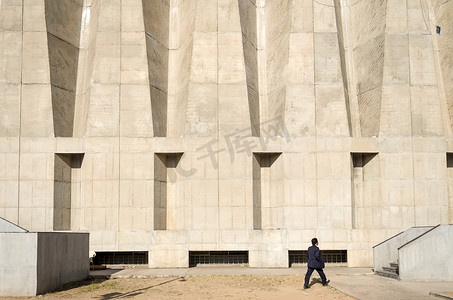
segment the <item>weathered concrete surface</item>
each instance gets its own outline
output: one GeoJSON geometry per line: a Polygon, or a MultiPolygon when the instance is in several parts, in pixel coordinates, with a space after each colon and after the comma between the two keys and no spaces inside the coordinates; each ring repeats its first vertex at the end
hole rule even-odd
{"type": "Polygon", "coordinates": [[[89,233],[48,232],[38,232],[37,259],[37,294],[41,294],[56,289],[66,283],[85,279],[89,274],[89,233]]]}
{"type": "Polygon", "coordinates": [[[52,232],[44,233],[22,233],[15,232],[11,233],[0,233],[0,296],[32,296],[50,291],[59,287],[68,282],[83,280],[89,275],[89,262],[88,249],[89,233],[83,233],[52,232]]]}
{"type": "Polygon", "coordinates": [[[314,236],[319,238],[322,249],[348,250],[348,266],[372,266],[372,246],[410,227],[452,223],[453,217],[453,164],[446,163],[446,153],[453,153],[452,120],[452,1],[435,0],[424,1],[278,0],[146,0],[109,1],[91,0],[9,0],[0,2],[0,216],[31,231],[51,231],[57,228],[90,232],[90,251],[150,251],[150,266],[165,267],[187,266],[187,251],[218,250],[249,250],[252,267],[288,267],[288,250],[306,250],[314,236]],[[71,181],[58,182],[63,167],[54,158],[59,155],[84,155],[79,167],[71,166],[71,181]],[[167,167],[166,181],[160,177],[162,169],[155,165],[155,153],[183,153],[176,167],[167,167]],[[275,164],[253,167],[253,152],[281,153],[275,164]],[[351,154],[375,153],[374,158],[365,166],[351,163],[351,154]],[[64,188],[64,205],[53,196],[64,188]],[[443,28],[441,36],[435,34],[435,23],[443,28]],[[262,231],[253,229],[258,222],[265,225],[262,231]]]}
{"type": "Polygon", "coordinates": [[[442,225],[411,241],[398,249],[399,261],[399,274],[401,280],[411,280],[442,281],[453,281],[453,225],[442,225]]]}
{"type": "Polygon", "coordinates": [[[37,289],[37,255],[38,233],[0,233],[0,296],[32,296],[36,295],[37,289]]]}

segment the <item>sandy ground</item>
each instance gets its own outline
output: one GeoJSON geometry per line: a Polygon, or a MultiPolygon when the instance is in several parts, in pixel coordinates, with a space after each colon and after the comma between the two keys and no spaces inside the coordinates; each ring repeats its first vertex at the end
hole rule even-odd
{"type": "Polygon", "coordinates": [[[64,290],[36,297],[14,298],[15,299],[29,299],[33,298],[46,299],[61,299],[65,298],[82,299],[119,299],[123,298],[144,299],[231,299],[346,299],[354,299],[331,287],[324,287],[315,279],[311,281],[311,289],[303,290],[303,276],[292,275],[290,276],[205,276],[142,279],[112,279],[106,280],[94,279],[66,286],[64,290]]]}

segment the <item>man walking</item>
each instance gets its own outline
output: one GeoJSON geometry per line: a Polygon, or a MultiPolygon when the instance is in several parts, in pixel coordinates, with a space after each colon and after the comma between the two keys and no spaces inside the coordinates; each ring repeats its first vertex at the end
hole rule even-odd
{"type": "Polygon", "coordinates": [[[309,281],[312,274],[315,269],[321,277],[323,286],[327,286],[330,281],[331,280],[327,280],[325,275],[322,269],[326,266],[325,265],[318,247],[318,242],[317,238],[314,238],[310,241],[312,242],[312,246],[308,248],[307,257],[308,255],[308,265],[307,263],[308,269],[305,278],[304,289],[308,289],[309,287],[309,281]]]}

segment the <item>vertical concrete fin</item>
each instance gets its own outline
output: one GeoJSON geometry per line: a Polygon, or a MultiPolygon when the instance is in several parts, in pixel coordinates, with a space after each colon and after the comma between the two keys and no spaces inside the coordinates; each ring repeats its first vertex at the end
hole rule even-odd
{"type": "Polygon", "coordinates": [[[47,35],[49,59],[53,118],[54,132],[55,136],[59,136],[68,137],[73,136],[74,122],[74,115],[76,98],[77,78],[80,44],[80,37],[83,7],[80,1],[69,1],[45,0],[45,14],[47,29],[47,35]]]}
{"type": "MultiPolygon", "coordinates": [[[[418,1],[407,5],[407,10],[408,22],[408,50],[410,63],[409,66],[409,75],[411,104],[411,133],[415,136],[445,136],[445,132],[441,108],[441,98],[439,92],[439,79],[437,76],[434,50],[433,47],[433,39],[437,34],[432,34],[436,26],[430,26],[428,22],[429,16],[426,10],[426,1],[418,1]]],[[[444,31],[448,32],[448,29],[444,31]]]]}
{"type": "Polygon", "coordinates": [[[146,45],[148,66],[150,91],[153,126],[153,135],[159,137],[163,137],[167,136],[167,117],[168,95],[169,56],[170,11],[170,4],[160,0],[142,0],[143,10],[143,16],[145,28],[146,45]]]}
{"type": "Polygon", "coordinates": [[[167,112],[167,136],[179,137],[184,134],[186,116],[185,115],[189,94],[190,71],[192,59],[193,47],[193,40],[197,2],[196,0],[185,0],[175,4],[172,3],[170,9],[169,56],[168,91],[167,112]]]}
{"type": "Polygon", "coordinates": [[[453,50],[453,31],[449,29],[453,28],[453,20],[451,17],[453,10],[453,1],[431,0],[433,1],[428,1],[430,5],[430,9],[428,12],[426,17],[433,16],[433,20],[428,20],[429,22],[434,21],[435,25],[440,27],[440,33],[433,36],[433,44],[436,68],[438,79],[439,93],[444,106],[442,110],[446,135],[452,137],[453,123],[453,70],[451,67],[453,64],[453,57],[451,54],[453,50]]]}
{"type": "Polygon", "coordinates": [[[380,127],[380,118],[384,63],[384,49],[386,22],[386,13],[387,1],[375,0],[364,2],[358,2],[348,5],[342,5],[341,1],[337,0],[335,3],[342,69],[346,100],[349,111],[349,121],[353,135],[358,135],[366,137],[378,136],[380,127]],[[357,109],[359,125],[357,124],[357,109]],[[354,110],[355,100],[357,104],[354,110]]]}
{"type": "Polygon", "coordinates": [[[253,136],[272,135],[281,135],[281,132],[268,130],[266,123],[272,121],[284,122],[286,94],[286,87],[288,72],[292,0],[269,0],[256,3],[239,0],[240,19],[243,41],[243,45],[251,126],[253,136]]]}
{"type": "Polygon", "coordinates": [[[182,136],[185,122],[185,110],[180,108],[187,106],[188,90],[193,44],[193,35],[195,23],[196,0],[173,1],[167,2],[159,0],[143,0],[143,12],[145,27],[146,42],[150,89],[154,132],[154,136],[182,136]]]}
{"type": "Polygon", "coordinates": [[[245,65],[247,90],[252,136],[260,136],[260,98],[258,64],[258,48],[257,7],[250,1],[238,0],[240,20],[242,34],[244,58],[245,65]]]}
{"type": "Polygon", "coordinates": [[[278,130],[277,131],[269,130],[268,122],[283,124],[284,120],[287,84],[289,70],[288,70],[292,5],[292,0],[266,0],[264,10],[264,24],[259,24],[265,28],[259,28],[260,33],[264,34],[265,42],[265,64],[259,65],[261,67],[265,66],[266,82],[267,103],[261,127],[261,135],[281,135],[286,134],[282,131],[278,130]]]}
{"type": "MultiPolygon", "coordinates": [[[[175,68],[176,97],[175,104],[170,106],[169,111],[174,115],[171,121],[175,136],[215,136],[224,128],[220,117],[221,113],[217,111],[223,102],[221,94],[223,90],[230,92],[236,90],[222,84],[226,81],[222,76],[223,71],[220,66],[222,47],[227,48],[229,53],[231,45],[230,35],[226,35],[225,29],[219,27],[217,11],[221,11],[223,4],[230,8],[230,4],[225,2],[198,0],[194,1],[187,1],[180,9],[180,18],[187,28],[181,31],[181,45],[180,50],[173,50],[174,54],[180,56],[183,72],[175,68]],[[189,17],[184,10],[194,11],[189,17]],[[190,78],[190,86],[187,84],[190,78]],[[177,106],[178,109],[172,112],[177,106]]],[[[178,36],[178,27],[172,36],[178,36]]],[[[228,61],[228,67],[236,65],[228,61]]]]}
{"type": "Polygon", "coordinates": [[[386,7],[387,1],[377,0],[367,2],[367,5],[360,3],[351,8],[351,30],[357,30],[353,34],[354,45],[353,56],[356,75],[356,79],[361,135],[365,137],[378,136],[380,129],[380,118],[383,78],[384,58],[384,51],[386,20],[386,7]]]}
{"type": "Polygon", "coordinates": [[[386,10],[386,31],[384,51],[383,87],[381,101],[380,131],[379,136],[409,136],[412,134],[411,99],[411,95],[409,83],[410,79],[410,61],[408,53],[409,51],[408,18],[408,10],[406,1],[393,1],[387,1],[386,10]]]}
{"type": "Polygon", "coordinates": [[[93,72],[95,48],[99,15],[100,0],[93,0],[91,1],[85,1],[83,8],[80,35],[80,41],[77,77],[77,82],[75,106],[74,117],[74,127],[73,134],[77,137],[81,137],[85,135],[88,119],[89,104],[91,87],[91,81],[93,72]]]}
{"type": "Polygon", "coordinates": [[[346,48],[347,42],[345,37],[348,33],[344,31],[346,26],[343,25],[343,18],[340,0],[334,0],[335,16],[337,31],[339,47],[340,59],[342,76],[344,93],[348,123],[349,131],[351,136],[358,136],[360,132],[360,123],[356,121],[358,117],[358,113],[354,113],[357,109],[353,109],[355,103],[352,103],[354,98],[352,94],[353,94],[353,88],[351,85],[351,79],[349,78],[352,74],[348,71],[348,67],[350,64],[350,58],[346,56],[350,53],[346,48]]]}

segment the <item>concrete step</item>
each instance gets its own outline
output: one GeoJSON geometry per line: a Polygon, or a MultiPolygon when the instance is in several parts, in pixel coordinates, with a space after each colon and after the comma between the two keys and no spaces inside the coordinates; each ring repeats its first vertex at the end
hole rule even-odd
{"type": "Polygon", "coordinates": [[[390,273],[398,274],[398,268],[396,267],[383,267],[383,270],[390,273]]]}
{"type": "Polygon", "coordinates": [[[398,269],[399,265],[398,263],[390,263],[390,266],[398,269]]]}
{"type": "Polygon", "coordinates": [[[399,276],[397,274],[385,271],[376,271],[376,274],[380,276],[386,277],[394,279],[399,279],[399,276]]]}

